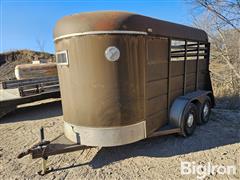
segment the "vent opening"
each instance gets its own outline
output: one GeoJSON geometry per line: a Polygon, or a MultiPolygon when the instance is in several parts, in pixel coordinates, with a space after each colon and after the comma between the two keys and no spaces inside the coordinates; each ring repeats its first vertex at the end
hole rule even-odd
{"type": "Polygon", "coordinates": [[[65,51],[61,51],[56,53],[56,61],[58,65],[68,65],[69,63],[68,58],[68,54],[66,50],[65,51]]]}

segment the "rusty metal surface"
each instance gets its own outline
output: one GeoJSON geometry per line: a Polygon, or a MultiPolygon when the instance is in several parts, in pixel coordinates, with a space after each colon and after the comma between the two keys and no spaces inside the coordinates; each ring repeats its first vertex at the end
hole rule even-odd
{"type": "Polygon", "coordinates": [[[156,19],[140,15],[127,12],[103,11],[99,12],[93,12],[76,14],[69,16],[63,18],[57,22],[54,32],[54,37],[56,38],[65,35],[75,33],[87,32],[92,31],[106,31],[119,30],[136,31],[147,32],[147,29],[150,28],[152,29],[151,35],[163,36],[168,37],[172,37],[176,38],[203,41],[207,41],[208,38],[206,33],[202,30],[182,25],[156,19]]]}

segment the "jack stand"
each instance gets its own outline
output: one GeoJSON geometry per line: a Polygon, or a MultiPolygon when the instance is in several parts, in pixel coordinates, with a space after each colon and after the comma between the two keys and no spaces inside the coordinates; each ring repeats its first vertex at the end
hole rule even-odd
{"type": "Polygon", "coordinates": [[[47,171],[47,159],[42,158],[42,172],[44,175],[47,171]]]}
{"type": "MultiPolygon", "coordinates": [[[[43,156],[42,159],[42,170],[37,173],[42,176],[48,173],[49,172],[49,168],[47,168],[47,161],[48,157],[43,156]]],[[[44,129],[42,126],[40,129],[40,143],[44,144],[45,140],[44,129]]],[[[41,148],[43,147],[41,146],[40,146],[41,148]]]]}
{"type": "Polygon", "coordinates": [[[49,158],[42,158],[42,170],[38,171],[38,174],[42,176],[43,176],[48,173],[51,171],[49,170],[51,169],[47,168],[47,159],[49,158]]]}

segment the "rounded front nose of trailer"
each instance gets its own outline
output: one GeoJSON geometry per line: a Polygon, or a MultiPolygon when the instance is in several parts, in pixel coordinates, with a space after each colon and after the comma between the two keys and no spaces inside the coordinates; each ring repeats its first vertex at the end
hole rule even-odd
{"type": "Polygon", "coordinates": [[[117,34],[102,34],[98,35],[89,35],[79,36],[63,39],[56,42],[57,57],[58,65],[58,71],[63,109],[63,113],[65,124],[64,133],[71,141],[80,143],[84,145],[93,146],[113,146],[131,143],[142,139],[146,137],[145,133],[144,108],[144,89],[145,41],[143,36],[137,36],[117,34]]]}
{"type": "Polygon", "coordinates": [[[76,143],[88,146],[96,146],[105,147],[122,145],[132,143],[143,139],[146,138],[146,123],[147,122],[143,121],[141,122],[125,126],[113,127],[90,127],[78,126],[70,124],[66,122],[64,122],[64,133],[67,138],[76,143]]]}

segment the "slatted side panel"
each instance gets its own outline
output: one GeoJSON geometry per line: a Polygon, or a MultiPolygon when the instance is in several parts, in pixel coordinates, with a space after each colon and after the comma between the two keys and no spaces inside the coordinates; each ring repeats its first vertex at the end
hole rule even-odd
{"type": "Polygon", "coordinates": [[[172,81],[171,79],[171,84],[175,84],[173,86],[177,86],[171,93],[171,102],[169,103],[172,103],[176,97],[196,90],[199,89],[205,89],[206,85],[206,77],[207,79],[209,75],[208,72],[208,59],[207,61],[208,50],[207,43],[194,42],[181,40],[172,40],[171,43],[171,55],[172,71],[171,75],[172,81]],[[173,79],[177,77],[178,78],[180,82],[179,81],[176,85],[173,79]]]}
{"type": "MultiPolygon", "coordinates": [[[[170,97],[171,101],[176,98],[176,96],[182,95],[183,93],[184,85],[183,80],[184,82],[184,61],[180,60],[182,61],[172,61],[171,64],[171,94],[175,95],[170,97]]],[[[196,60],[192,60],[190,61],[186,61],[186,92],[194,90],[195,86],[196,72],[196,60]]]]}
{"type": "Polygon", "coordinates": [[[167,122],[167,108],[168,74],[168,38],[152,38],[148,40],[147,45],[148,54],[146,66],[147,66],[146,71],[146,116],[147,134],[151,133],[163,125],[167,122]]]}
{"type": "Polygon", "coordinates": [[[148,56],[146,66],[146,101],[145,108],[147,124],[147,132],[148,134],[152,132],[167,123],[168,117],[168,109],[176,98],[189,92],[194,91],[198,89],[206,89],[206,79],[209,78],[208,69],[208,53],[207,44],[202,43],[198,42],[193,42],[181,40],[171,40],[171,39],[155,37],[155,38],[148,39],[147,44],[148,56]]]}

